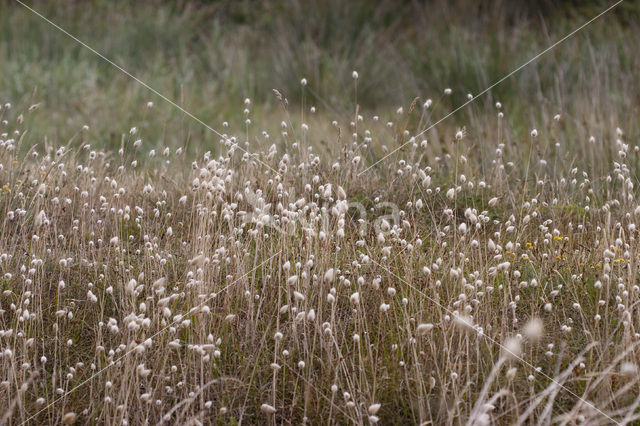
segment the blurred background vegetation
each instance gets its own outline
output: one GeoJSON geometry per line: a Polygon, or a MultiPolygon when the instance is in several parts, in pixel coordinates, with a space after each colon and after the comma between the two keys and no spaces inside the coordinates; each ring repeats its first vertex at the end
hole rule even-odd
{"type": "MultiPolygon", "coordinates": [[[[607,7],[613,1],[437,1],[293,0],[261,1],[86,1],[28,1],[29,5],[219,131],[226,120],[234,129],[244,129],[243,99],[252,98],[251,116],[255,132],[277,128],[283,113],[271,90],[277,88],[287,97],[295,120],[302,105],[316,107],[317,120],[351,120],[358,102],[362,114],[390,116],[402,105],[407,110],[414,98],[434,98],[436,119],[465,101],[468,93],[478,93],[607,7]],[[359,72],[357,96],[351,76],[352,69],[359,72]],[[453,88],[453,96],[441,99],[445,87],[453,88]],[[310,82],[303,92],[299,80],[304,77],[310,82]]],[[[119,146],[122,136],[133,126],[141,127],[146,149],[190,141],[196,146],[212,146],[219,138],[13,0],[0,0],[0,101],[28,106],[39,101],[40,110],[29,126],[31,143],[51,140],[61,144],[73,139],[85,123],[91,127],[91,143],[105,147],[119,146]],[[149,100],[157,105],[151,112],[144,107],[149,100]]],[[[524,131],[537,121],[536,111],[546,110],[567,113],[579,120],[597,120],[603,126],[625,126],[625,132],[637,135],[640,99],[638,44],[640,5],[628,1],[491,91],[469,108],[476,120],[499,99],[509,110],[511,123],[524,131]],[[624,117],[612,117],[618,111],[625,111],[624,117]]],[[[452,123],[469,125],[469,112],[462,111],[451,119],[452,123]]]]}

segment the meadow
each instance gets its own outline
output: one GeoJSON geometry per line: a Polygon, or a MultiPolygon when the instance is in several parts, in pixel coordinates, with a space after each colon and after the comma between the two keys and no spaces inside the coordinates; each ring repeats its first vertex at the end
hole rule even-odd
{"type": "Polygon", "coordinates": [[[101,54],[101,58],[17,2],[0,2],[0,424],[472,424],[637,424],[640,420],[640,204],[638,192],[640,165],[640,59],[637,54],[640,10],[633,2],[623,2],[506,79],[501,79],[615,3],[518,7],[508,3],[424,2],[134,2],[84,2],[34,2],[31,7],[101,54]]]}

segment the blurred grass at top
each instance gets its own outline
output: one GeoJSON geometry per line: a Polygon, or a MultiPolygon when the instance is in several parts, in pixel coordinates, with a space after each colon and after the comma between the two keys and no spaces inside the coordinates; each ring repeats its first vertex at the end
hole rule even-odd
{"type": "MultiPolygon", "coordinates": [[[[306,77],[305,106],[316,105],[319,118],[350,120],[354,110],[353,69],[360,71],[356,100],[365,114],[390,114],[399,106],[407,107],[415,97],[439,99],[445,87],[451,87],[455,94],[441,105],[440,116],[466,100],[466,93],[478,93],[604,9],[611,2],[435,1],[366,1],[362,0],[290,1],[153,1],[135,2],[94,0],[28,2],[39,12],[218,130],[225,119],[236,129],[244,128],[243,99],[252,98],[252,130],[274,129],[284,117],[270,89],[277,88],[288,98],[293,116],[298,118],[301,98],[300,78],[306,77]]],[[[28,106],[32,102],[42,102],[37,118],[29,117],[30,142],[40,143],[46,138],[62,144],[70,140],[85,123],[91,127],[91,143],[103,147],[118,147],[123,133],[133,126],[139,126],[147,149],[190,139],[192,145],[207,146],[219,138],[14,1],[4,0],[0,2],[0,101],[28,106]],[[149,113],[144,106],[150,100],[157,106],[149,113]]],[[[627,132],[637,129],[640,103],[638,46],[640,5],[628,1],[491,91],[491,95],[473,104],[476,112],[498,100],[510,107],[511,117],[528,129],[538,108],[567,111],[588,110],[594,119],[601,118],[594,110],[628,112],[627,132]]],[[[464,110],[450,121],[468,124],[464,110]]]]}

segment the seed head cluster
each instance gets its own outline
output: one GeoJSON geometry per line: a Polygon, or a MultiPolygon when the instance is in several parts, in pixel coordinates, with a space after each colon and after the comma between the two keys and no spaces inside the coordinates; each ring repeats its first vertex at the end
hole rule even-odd
{"type": "MultiPolygon", "coordinates": [[[[37,108],[18,113],[9,103],[1,107],[0,140],[0,423],[198,424],[246,422],[425,424],[549,423],[589,424],[637,420],[639,323],[640,203],[637,196],[638,148],[619,128],[591,138],[588,123],[566,135],[565,115],[542,110],[543,123],[518,135],[507,125],[508,106],[496,103],[461,129],[445,125],[426,134],[426,115],[439,107],[430,98],[393,111],[384,118],[363,112],[322,123],[307,106],[298,124],[288,113],[270,132],[251,122],[252,101],[244,100],[238,126],[225,121],[219,143],[193,155],[181,146],[162,146],[146,140],[143,126],[125,130],[119,151],[97,149],[88,138],[75,145],[54,146],[29,140],[24,116],[37,120],[37,108]],[[562,141],[577,134],[585,137],[572,145],[562,141]],[[565,161],[584,149],[583,161],[565,161]],[[385,159],[370,170],[364,170],[379,157],[385,159]],[[399,144],[403,149],[385,158],[399,144]]],[[[366,76],[353,72],[353,80],[360,85],[366,76]]],[[[276,90],[278,102],[289,104],[276,90]]]]}

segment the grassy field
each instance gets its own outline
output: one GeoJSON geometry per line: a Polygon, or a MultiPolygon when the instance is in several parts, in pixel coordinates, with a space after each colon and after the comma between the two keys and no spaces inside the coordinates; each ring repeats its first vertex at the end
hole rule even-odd
{"type": "Polygon", "coordinates": [[[328,1],[324,2],[34,2],[32,7],[137,78],[137,82],[18,3],[0,2],[0,424],[617,424],[640,423],[639,200],[640,74],[638,5],[624,2],[483,95],[484,90],[614,3],[594,2],[587,6],[517,7],[512,3],[328,1]]]}

